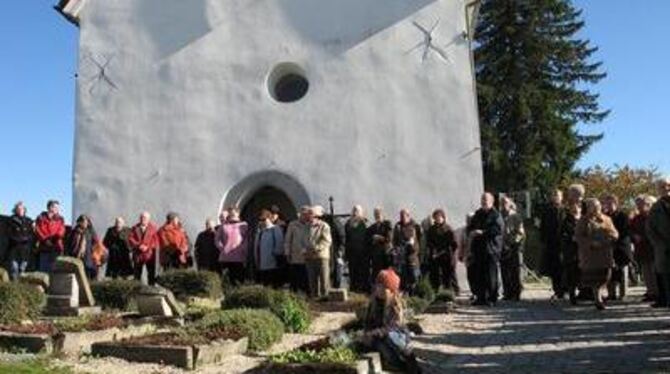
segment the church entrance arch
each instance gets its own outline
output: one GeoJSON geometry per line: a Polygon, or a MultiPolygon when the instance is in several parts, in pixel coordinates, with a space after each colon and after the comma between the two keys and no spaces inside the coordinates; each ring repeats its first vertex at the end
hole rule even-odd
{"type": "Polygon", "coordinates": [[[222,200],[221,209],[231,206],[238,206],[241,211],[241,218],[249,223],[252,227],[256,226],[259,213],[262,209],[269,209],[274,205],[280,208],[282,220],[289,221],[296,219],[299,206],[311,204],[309,195],[303,185],[291,175],[278,171],[265,171],[252,174],[245,178],[228,191],[222,200]]]}

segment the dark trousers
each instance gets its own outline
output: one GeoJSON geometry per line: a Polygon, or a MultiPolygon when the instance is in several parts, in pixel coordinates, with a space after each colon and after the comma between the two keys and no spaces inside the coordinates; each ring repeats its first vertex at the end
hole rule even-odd
{"type": "Polygon", "coordinates": [[[449,253],[434,259],[430,263],[429,278],[433,289],[438,290],[440,286],[444,287],[446,289],[452,289],[453,291],[457,291],[458,286],[453,283],[455,277],[454,273],[453,258],[449,253]]]}
{"type": "Polygon", "coordinates": [[[245,268],[244,263],[238,262],[222,262],[221,265],[222,272],[224,277],[227,276],[232,285],[236,286],[244,283],[246,272],[245,268]]]}
{"type": "Polygon", "coordinates": [[[467,275],[467,279],[470,291],[472,295],[476,297],[479,293],[476,274],[476,269],[477,269],[475,265],[471,260],[467,265],[466,269],[467,275]]]}
{"type": "Polygon", "coordinates": [[[261,270],[257,272],[257,279],[259,283],[265,286],[274,287],[278,287],[278,274],[277,269],[272,269],[268,270],[261,270]]]}
{"type": "Polygon", "coordinates": [[[666,307],[670,306],[670,273],[658,273],[657,271],[656,276],[658,285],[658,289],[657,304],[666,307]]]}
{"type": "Polygon", "coordinates": [[[499,268],[498,259],[489,253],[475,257],[473,266],[475,281],[477,291],[476,296],[478,302],[496,302],[498,298],[498,287],[499,289],[498,276],[499,268]]]}
{"type": "Polygon", "coordinates": [[[308,285],[306,265],[302,264],[290,264],[288,269],[289,269],[290,288],[293,292],[297,292],[305,294],[309,293],[308,292],[308,285]]]}
{"type": "Polygon", "coordinates": [[[147,272],[147,279],[149,285],[154,285],[156,281],[156,266],[155,261],[150,261],[146,263],[139,263],[141,264],[136,263],[134,267],[134,278],[139,281],[141,281],[142,277],[143,270],[146,266],[147,272]]]}
{"type": "Polygon", "coordinates": [[[521,268],[521,258],[522,254],[520,250],[519,246],[511,246],[506,248],[501,257],[500,265],[503,285],[503,294],[506,299],[519,300],[522,291],[521,268]]]}
{"type": "Polygon", "coordinates": [[[370,267],[369,259],[362,259],[351,259],[348,264],[349,268],[350,288],[351,291],[364,293],[369,291],[370,267]]]}
{"type": "Polygon", "coordinates": [[[415,288],[418,283],[421,276],[421,271],[419,266],[414,266],[406,264],[402,266],[402,270],[403,268],[401,279],[401,289],[408,293],[410,296],[414,295],[415,288]]]}
{"type": "Polygon", "coordinates": [[[574,300],[576,297],[577,288],[579,285],[579,281],[580,271],[579,266],[577,262],[571,262],[566,264],[565,262],[562,275],[562,291],[567,292],[571,300],[574,300]]]}
{"type": "Polygon", "coordinates": [[[561,271],[557,271],[550,274],[550,277],[552,285],[552,289],[555,295],[559,297],[563,297],[565,292],[563,288],[562,272],[561,271]]]}

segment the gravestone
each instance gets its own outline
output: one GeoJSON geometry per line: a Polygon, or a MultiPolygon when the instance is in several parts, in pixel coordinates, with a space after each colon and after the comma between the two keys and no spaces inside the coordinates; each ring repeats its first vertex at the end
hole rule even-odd
{"type": "Polygon", "coordinates": [[[7,283],[11,280],[10,279],[8,272],[2,267],[0,267],[0,283],[7,283]]]}
{"type": "Polygon", "coordinates": [[[139,291],[136,296],[139,314],[143,316],[181,317],[183,317],[184,313],[171,291],[159,286],[143,286],[139,291]]]}
{"type": "Polygon", "coordinates": [[[74,308],[78,308],[80,303],[79,296],[79,286],[76,278],[74,274],[61,273],[57,273],[52,275],[50,283],[49,292],[47,298],[47,310],[55,314],[59,314],[64,311],[74,308]]]}
{"type": "Polygon", "coordinates": [[[95,305],[95,301],[91,290],[90,285],[85,273],[83,262],[77,258],[69,257],[59,257],[54,264],[51,275],[64,273],[69,274],[74,274],[79,286],[79,306],[86,307],[91,307],[95,305]]]}
{"type": "Polygon", "coordinates": [[[88,280],[84,271],[84,267],[82,261],[78,259],[69,257],[59,257],[54,264],[50,278],[49,290],[47,296],[47,315],[54,316],[79,316],[100,313],[100,308],[94,306],[94,301],[88,280]]]}

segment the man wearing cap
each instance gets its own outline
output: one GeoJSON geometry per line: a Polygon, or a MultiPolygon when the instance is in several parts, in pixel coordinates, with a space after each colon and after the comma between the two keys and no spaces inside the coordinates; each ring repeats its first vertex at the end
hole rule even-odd
{"type": "Polygon", "coordinates": [[[330,228],[322,219],[324,210],[322,206],[314,206],[308,212],[308,226],[309,230],[308,241],[306,251],[304,256],[307,273],[310,297],[317,298],[327,296],[330,285],[329,279],[330,275],[329,263],[332,240],[330,228]]]}
{"type": "Polygon", "coordinates": [[[284,254],[289,266],[289,278],[291,291],[308,293],[308,289],[307,272],[304,257],[308,247],[310,210],[310,206],[303,206],[300,210],[300,215],[298,220],[291,221],[288,226],[284,240],[284,254]]]}

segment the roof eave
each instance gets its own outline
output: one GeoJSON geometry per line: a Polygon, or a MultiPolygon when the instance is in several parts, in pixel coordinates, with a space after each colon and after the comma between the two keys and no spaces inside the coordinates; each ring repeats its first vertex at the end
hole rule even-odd
{"type": "Polygon", "coordinates": [[[60,0],[53,8],[60,13],[65,19],[77,26],[79,26],[80,19],[80,15],[86,4],[86,0],[60,0]]]}

